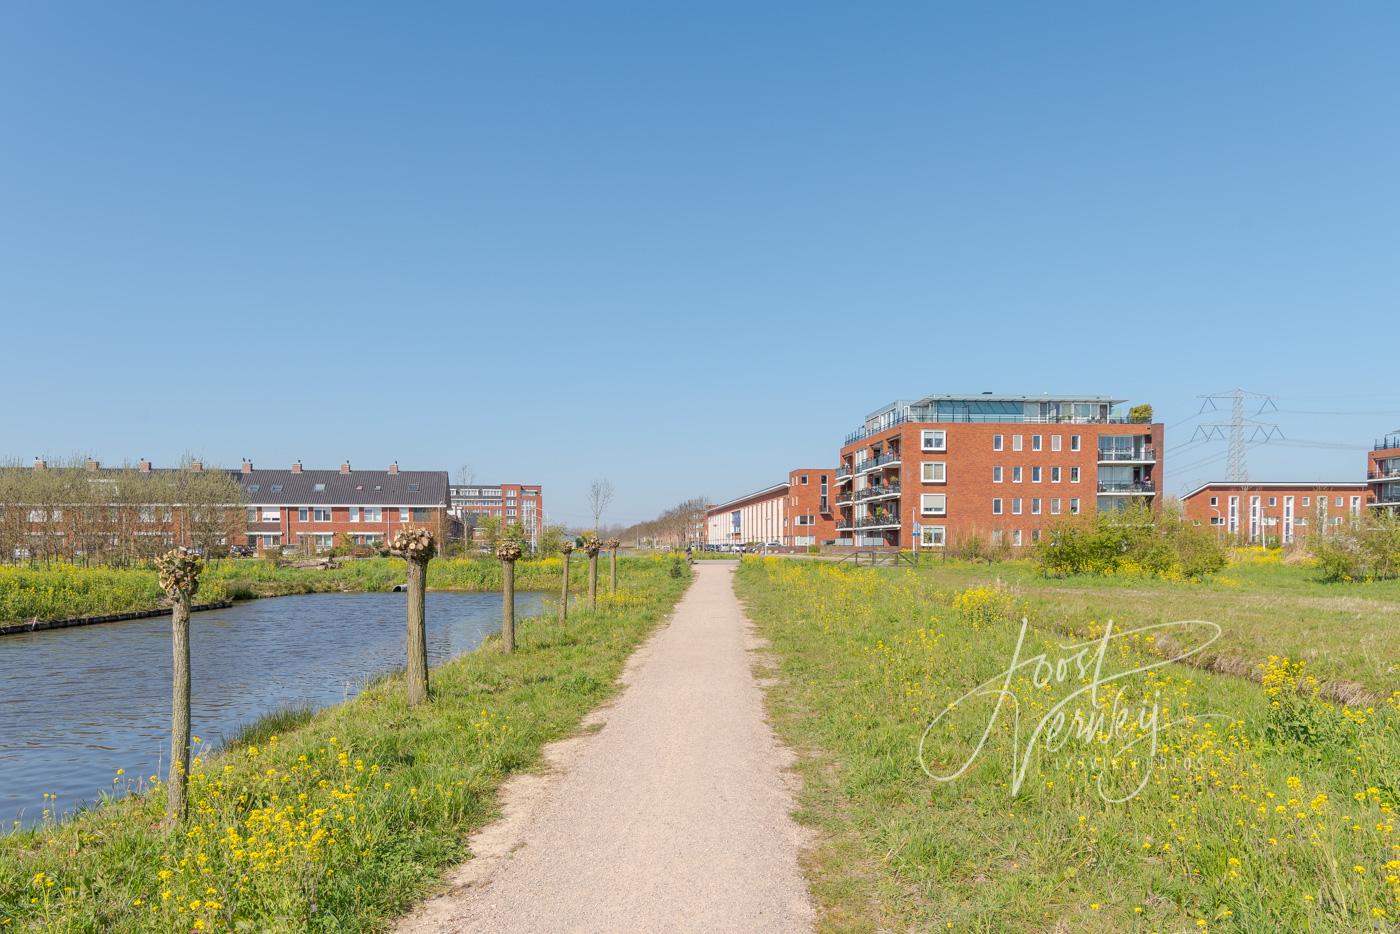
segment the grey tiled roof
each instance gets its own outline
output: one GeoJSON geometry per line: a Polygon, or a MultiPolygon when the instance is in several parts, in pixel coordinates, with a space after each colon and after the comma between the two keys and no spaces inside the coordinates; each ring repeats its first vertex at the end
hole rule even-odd
{"type": "Polygon", "coordinates": [[[254,469],[249,473],[230,471],[242,487],[247,503],[255,505],[313,506],[317,505],[424,506],[446,506],[448,502],[448,473],[444,471],[401,471],[394,475],[386,471],[353,470],[348,474],[333,470],[304,470],[299,473],[286,469],[254,469]]]}

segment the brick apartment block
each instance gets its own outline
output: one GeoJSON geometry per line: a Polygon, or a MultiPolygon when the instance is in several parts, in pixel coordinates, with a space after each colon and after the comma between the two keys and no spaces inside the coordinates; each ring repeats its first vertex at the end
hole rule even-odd
{"type": "Polygon", "coordinates": [[[1369,503],[1372,507],[1395,514],[1400,513],[1400,435],[1391,435],[1376,441],[1368,455],[1367,485],[1370,491],[1369,503]]]}
{"type": "Polygon", "coordinates": [[[1163,425],[1136,423],[1116,411],[1123,401],[1103,396],[1036,396],[983,394],[974,396],[934,395],[914,401],[898,401],[872,412],[841,448],[836,479],[837,532],[839,545],[867,546],[941,548],[973,533],[1017,547],[1032,545],[1049,525],[1073,514],[1087,515],[1140,501],[1159,511],[1163,478],[1163,425]]]}
{"type": "Polygon", "coordinates": [[[470,527],[474,526],[474,521],[486,516],[496,516],[503,524],[520,523],[531,548],[537,548],[544,525],[542,485],[509,483],[489,484],[452,484],[449,489],[449,508],[454,517],[470,527]]]}
{"type": "Polygon", "coordinates": [[[1371,498],[1367,482],[1314,483],[1300,482],[1238,482],[1220,481],[1204,484],[1182,496],[1184,517],[1195,525],[1211,527],[1232,540],[1256,544],[1289,544],[1320,526],[1337,526],[1350,519],[1359,518],[1371,498]]]}

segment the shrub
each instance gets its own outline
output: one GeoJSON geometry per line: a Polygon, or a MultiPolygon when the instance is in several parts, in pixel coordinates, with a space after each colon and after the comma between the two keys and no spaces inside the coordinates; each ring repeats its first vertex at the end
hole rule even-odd
{"type": "Polygon", "coordinates": [[[1319,531],[1309,544],[1324,579],[1331,581],[1363,581],[1391,579],[1400,576],[1400,517],[1393,515],[1375,515],[1323,533],[1319,531]]]}
{"type": "Polygon", "coordinates": [[[1157,516],[1146,506],[1135,506],[1120,511],[1099,513],[1096,517],[1072,518],[1051,526],[1033,554],[1041,573],[1047,576],[1063,576],[1079,573],[1101,574],[1134,573],[1171,578],[1200,578],[1216,572],[1226,565],[1226,551],[1210,532],[1187,524],[1176,512],[1157,516]]]}

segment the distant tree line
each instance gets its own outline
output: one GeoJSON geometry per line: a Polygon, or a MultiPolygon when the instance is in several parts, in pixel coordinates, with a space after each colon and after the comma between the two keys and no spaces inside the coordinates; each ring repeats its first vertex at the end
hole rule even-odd
{"type": "Polygon", "coordinates": [[[241,487],[228,471],[206,467],[191,458],[175,469],[97,468],[77,458],[34,466],[0,463],[0,561],[67,562],[121,566],[149,562],[175,545],[210,555],[224,554],[229,543],[241,543],[247,526],[241,487]]]}
{"type": "Polygon", "coordinates": [[[709,503],[705,497],[692,497],[666,510],[656,517],[624,529],[618,537],[641,545],[648,544],[661,547],[683,548],[688,544],[700,545],[704,540],[704,524],[709,503]]]}

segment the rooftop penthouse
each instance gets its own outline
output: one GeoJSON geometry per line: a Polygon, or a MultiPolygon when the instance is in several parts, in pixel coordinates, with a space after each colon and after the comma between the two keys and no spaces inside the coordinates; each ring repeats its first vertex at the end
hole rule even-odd
{"type": "Polygon", "coordinates": [[[976,395],[932,395],[916,400],[898,400],[869,414],[862,427],[846,436],[844,444],[850,444],[883,430],[906,423],[1110,424],[1131,422],[1128,417],[1116,414],[1115,409],[1125,401],[1104,396],[1001,395],[983,393],[976,395]]]}

